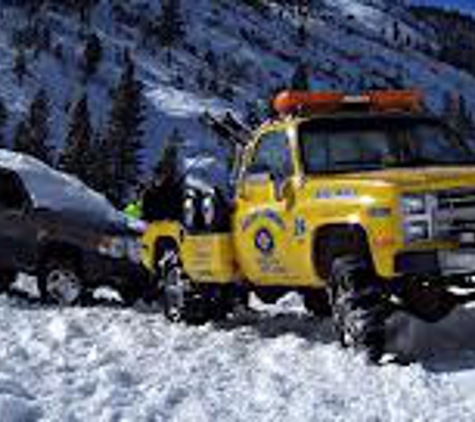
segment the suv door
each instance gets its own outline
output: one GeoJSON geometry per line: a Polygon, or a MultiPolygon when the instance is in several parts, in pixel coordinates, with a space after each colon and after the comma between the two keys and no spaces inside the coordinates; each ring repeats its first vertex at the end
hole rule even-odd
{"type": "Polygon", "coordinates": [[[287,284],[292,277],[287,257],[290,240],[289,235],[292,220],[291,213],[282,197],[282,190],[294,172],[291,150],[286,132],[282,130],[264,134],[257,142],[251,161],[247,165],[241,183],[241,189],[237,199],[234,225],[235,245],[241,266],[247,278],[259,284],[272,285],[287,284]]]}
{"type": "Polygon", "coordinates": [[[36,251],[36,231],[32,220],[31,205],[31,200],[19,176],[12,171],[0,168],[0,268],[4,269],[19,270],[27,270],[33,265],[36,251]]]}

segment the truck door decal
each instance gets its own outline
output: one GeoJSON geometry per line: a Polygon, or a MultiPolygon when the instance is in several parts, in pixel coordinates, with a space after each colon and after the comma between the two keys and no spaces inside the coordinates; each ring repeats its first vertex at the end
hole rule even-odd
{"type": "Polygon", "coordinates": [[[275,241],[270,231],[266,228],[261,228],[256,232],[255,239],[255,245],[256,249],[266,256],[272,255],[274,251],[275,247],[275,241]]]}

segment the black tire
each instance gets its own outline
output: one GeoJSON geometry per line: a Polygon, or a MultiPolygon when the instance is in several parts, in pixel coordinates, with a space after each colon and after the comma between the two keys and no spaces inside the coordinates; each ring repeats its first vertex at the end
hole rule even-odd
{"type": "Polygon", "coordinates": [[[234,285],[197,285],[193,283],[185,273],[182,263],[176,251],[168,251],[167,256],[162,262],[160,271],[163,275],[163,279],[158,282],[162,291],[165,317],[173,322],[185,322],[191,324],[203,324],[209,321],[221,321],[227,318],[230,313],[239,305],[247,306],[248,296],[247,291],[234,285]]]}
{"type": "Polygon", "coordinates": [[[17,272],[13,270],[0,270],[0,294],[9,292],[12,284],[15,282],[17,276],[17,272]]]}
{"type": "Polygon", "coordinates": [[[327,291],[323,289],[317,289],[319,290],[312,289],[312,290],[303,291],[302,295],[305,307],[308,312],[317,317],[322,318],[332,317],[332,308],[330,304],[329,296],[327,291]]]}
{"type": "Polygon", "coordinates": [[[90,296],[90,291],[85,288],[83,279],[78,265],[71,259],[67,258],[55,257],[47,260],[42,266],[38,278],[38,289],[40,293],[41,300],[46,303],[56,304],[69,306],[76,305],[81,303],[90,296]]]}
{"type": "Polygon", "coordinates": [[[351,347],[365,352],[369,360],[373,362],[378,362],[384,353],[386,308],[384,302],[382,289],[378,286],[372,267],[364,258],[350,255],[336,258],[333,262],[329,284],[329,292],[333,313],[334,326],[342,347],[351,347]]]}
{"type": "Polygon", "coordinates": [[[180,259],[176,251],[168,251],[166,257],[162,259],[161,271],[163,279],[159,281],[163,294],[164,313],[167,319],[173,322],[200,323],[204,323],[206,319],[203,307],[204,303],[199,291],[193,288],[189,279],[185,273],[180,259]]]}

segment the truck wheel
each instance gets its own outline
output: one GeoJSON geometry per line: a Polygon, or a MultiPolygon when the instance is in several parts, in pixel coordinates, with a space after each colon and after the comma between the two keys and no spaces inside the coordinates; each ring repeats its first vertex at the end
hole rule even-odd
{"type": "Polygon", "coordinates": [[[9,292],[10,290],[11,285],[15,282],[17,276],[17,272],[13,270],[0,270],[0,294],[9,292]]]}
{"type": "Polygon", "coordinates": [[[333,313],[334,325],[342,347],[351,347],[365,351],[370,361],[378,362],[383,355],[385,342],[385,312],[382,293],[375,281],[375,276],[367,261],[357,256],[344,256],[335,259],[332,266],[329,287],[329,292],[333,313]]]}
{"type": "Polygon", "coordinates": [[[173,322],[184,322],[198,324],[206,322],[207,316],[204,300],[200,291],[192,286],[189,279],[185,273],[180,259],[176,251],[168,251],[166,257],[162,260],[163,278],[163,291],[164,311],[166,318],[173,322]]]}
{"type": "Polygon", "coordinates": [[[41,270],[38,279],[38,287],[42,300],[46,302],[68,306],[78,304],[86,293],[86,289],[84,288],[84,284],[77,267],[74,262],[69,259],[54,258],[47,261],[41,270]]]}
{"type": "Polygon", "coordinates": [[[323,289],[313,290],[304,291],[302,295],[304,303],[306,310],[315,316],[324,318],[332,316],[332,308],[330,305],[329,299],[328,292],[323,289]]]}

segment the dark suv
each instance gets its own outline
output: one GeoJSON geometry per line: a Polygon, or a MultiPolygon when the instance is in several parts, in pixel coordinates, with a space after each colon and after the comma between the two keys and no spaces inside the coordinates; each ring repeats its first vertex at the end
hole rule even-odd
{"type": "Polygon", "coordinates": [[[0,150],[0,290],[7,291],[19,272],[37,276],[39,291],[43,300],[65,304],[75,304],[90,296],[93,290],[102,285],[110,285],[118,290],[126,302],[133,302],[143,294],[147,277],[140,258],[141,253],[140,230],[132,227],[126,217],[115,209],[105,198],[89,189],[75,178],[63,174],[28,156],[0,150]]]}

